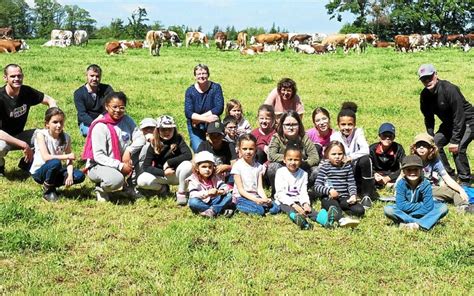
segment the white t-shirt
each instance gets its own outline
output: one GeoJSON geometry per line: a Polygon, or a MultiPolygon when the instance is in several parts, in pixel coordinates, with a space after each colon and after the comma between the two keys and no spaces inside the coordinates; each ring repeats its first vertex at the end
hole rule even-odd
{"type": "Polygon", "coordinates": [[[60,145],[60,139],[54,139],[49,133],[48,129],[37,129],[33,135],[34,141],[34,145],[35,149],[33,162],[29,173],[34,174],[45,162],[42,157],[38,144],[37,138],[38,134],[44,136],[46,147],[50,155],[60,155],[65,154],[66,148],[71,145],[71,140],[70,136],[66,133],[64,133],[66,141],[63,145],[60,145]]]}
{"type": "Polygon", "coordinates": [[[301,205],[305,203],[310,203],[307,188],[308,179],[308,175],[305,171],[300,168],[294,173],[290,172],[287,167],[282,167],[277,170],[275,177],[275,199],[282,204],[290,206],[297,202],[301,205]]]}
{"type": "MultiPolygon", "coordinates": [[[[241,159],[237,160],[232,167],[230,174],[235,175],[239,175],[241,179],[244,190],[248,192],[253,194],[257,194],[258,186],[259,175],[264,173],[265,169],[263,165],[259,164],[258,162],[254,162],[253,165],[249,165],[245,160],[241,159]]],[[[238,190],[236,186],[234,186],[233,193],[233,197],[242,197],[238,190]]]]}

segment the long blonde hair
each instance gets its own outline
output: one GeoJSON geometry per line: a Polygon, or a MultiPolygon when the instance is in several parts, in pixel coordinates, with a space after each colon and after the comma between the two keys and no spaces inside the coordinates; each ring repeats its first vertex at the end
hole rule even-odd
{"type": "MultiPolygon", "coordinates": [[[[161,139],[158,126],[157,128],[156,126],[153,133],[153,137],[150,142],[155,154],[160,155],[160,154],[163,150],[164,145],[161,139]]],[[[173,136],[171,140],[173,140],[173,142],[170,146],[170,153],[174,153],[177,148],[178,144],[176,142],[177,136],[178,138],[177,128],[175,127],[174,129],[173,136]]]]}

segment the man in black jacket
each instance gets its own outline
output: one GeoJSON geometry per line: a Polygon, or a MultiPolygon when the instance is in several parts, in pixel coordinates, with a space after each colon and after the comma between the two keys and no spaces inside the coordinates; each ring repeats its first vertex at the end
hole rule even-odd
{"type": "Polygon", "coordinates": [[[422,64],[418,71],[419,79],[425,87],[420,95],[420,108],[423,114],[427,132],[434,137],[435,143],[438,148],[442,162],[446,170],[450,175],[454,175],[454,171],[451,167],[443,148],[448,144],[448,151],[452,153],[459,179],[465,185],[469,185],[471,180],[471,175],[468,158],[466,153],[469,144],[474,138],[474,109],[471,103],[466,100],[458,87],[448,81],[439,79],[436,70],[432,64],[422,64]],[[434,114],[442,121],[438,131],[434,134],[435,120],[434,114]]]}
{"type": "Polygon", "coordinates": [[[85,137],[87,136],[88,130],[93,120],[95,120],[98,116],[104,112],[104,99],[107,94],[113,91],[112,87],[106,84],[100,83],[102,71],[98,65],[92,64],[87,67],[86,72],[86,76],[87,82],[76,90],[74,93],[74,101],[77,111],[78,124],[80,129],[81,134],[85,137]]]}

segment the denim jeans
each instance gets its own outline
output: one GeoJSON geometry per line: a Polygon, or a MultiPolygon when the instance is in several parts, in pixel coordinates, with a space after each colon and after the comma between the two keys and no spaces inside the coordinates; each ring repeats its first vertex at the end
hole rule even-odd
{"type": "Polygon", "coordinates": [[[429,230],[442,218],[448,213],[448,208],[446,204],[438,202],[435,202],[432,210],[423,216],[419,216],[415,217],[409,214],[404,212],[396,207],[396,205],[389,205],[384,207],[384,212],[387,217],[392,220],[396,223],[416,223],[420,225],[424,229],[429,230]]]}
{"type": "Polygon", "coordinates": [[[230,191],[228,194],[219,196],[213,198],[207,203],[202,200],[203,199],[197,198],[190,198],[188,204],[191,210],[195,213],[200,213],[205,211],[211,208],[217,214],[221,214],[226,208],[230,207],[232,200],[232,194],[230,191]]]}
{"type": "Polygon", "coordinates": [[[236,208],[241,212],[249,214],[256,214],[262,216],[264,216],[266,212],[267,212],[273,215],[278,213],[280,212],[280,208],[273,200],[271,205],[269,206],[264,206],[257,204],[254,202],[248,199],[241,197],[239,197],[237,203],[236,208]]]}
{"type": "Polygon", "coordinates": [[[83,137],[86,137],[88,133],[89,127],[90,126],[87,126],[83,123],[81,122],[79,126],[80,132],[83,137]]]}
{"type": "Polygon", "coordinates": [[[187,126],[190,140],[190,144],[193,151],[194,152],[196,152],[198,148],[201,143],[202,142],[206,140],[206,133],[205,131],[198,128],[194,128],[189,122],[187,126]]]}
{"type": "MultiPolygon", "coordinates": [[[[55,187],[59,187],[64,185],[65,180],[67,176],[67,168],[63,166],[60,160],[56,159],[51,159],[53,160],[49,160],[38,169],[36,171],[32,176],[35,181],[40,184],[46,183],[52,185],[55,187]]],[[[78,184],[83,182],[86,176],[80,170],[74,169],[73,172],[73,183],[78,184]]]]}

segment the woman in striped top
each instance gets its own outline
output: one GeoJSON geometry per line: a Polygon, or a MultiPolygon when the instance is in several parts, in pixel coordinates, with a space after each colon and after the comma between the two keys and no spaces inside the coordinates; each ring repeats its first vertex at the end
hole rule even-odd
{"type": "MultiPolygon", "coordinates": [[[[365,212],[364,207],[356,201],[357,189],[351,164],[344,162],[345,152],[344,145],[338,141],[331,141],[325,151],[325,156],[326,160],[321,164],[315,183],[315,192],[323,195],[322,204],[322,208],[329,210],[330,205],[336,207],[339,213],[335,216],[341,226],[346,224],[350,218],[342,218],[342,210],[351,216],[362,217],[365,212]]],[[[358,224],[358,220],[353,219],[350,223],[358,224]]]]}

